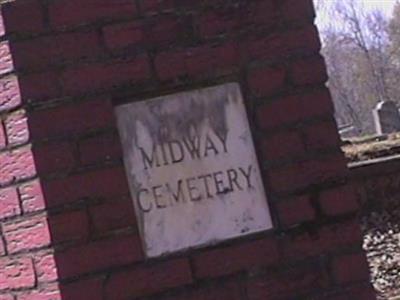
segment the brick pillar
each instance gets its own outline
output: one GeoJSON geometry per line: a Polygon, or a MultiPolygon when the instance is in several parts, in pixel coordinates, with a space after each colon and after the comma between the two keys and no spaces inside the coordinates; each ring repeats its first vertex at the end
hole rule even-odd
{"type": "Polygon", "coordinates": [[[158,299],[203,299],[258,300],[300,297],[320,299],[374,299],[365,258],[361,250],[361,237],[356,218],[358,200],[348,181],[346,162],[340,150],[330,94],[324,85],[327,79],[316,28],[313,24],[314,14],[311,0],[183,1],[151,0],[59,0],[55,1],[17,0],[1,6],[6,28],[0,67],[2,87],[0,141],[0,179],[1,195],[0,212],[2,231],[0,264],[10,267],[0,269],[0,299],[62,299],[81,300],[158,299]],[[114,117],[114,106],[124,102],[225,83],[238,81],[243,92],[274,221],[274,230],[233,241],[156,260],[145,260],[122,162],[122,153],[114,117]]]}

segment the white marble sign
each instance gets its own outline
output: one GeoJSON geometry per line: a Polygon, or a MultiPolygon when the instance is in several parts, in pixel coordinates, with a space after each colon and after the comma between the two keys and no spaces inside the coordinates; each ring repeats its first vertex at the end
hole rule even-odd
{"type": "Polygon", "coordinates": [[[131,103],[117,107],[116,112],[124,153],[125,166],[145,252],[148,257],[155,257],[191,248],[212,244],[229,239],[269,229],[272,225],[269,211],[242,97],[238,84],[231,83],[215,87],[170,95],[144,101],[131,103]]]}

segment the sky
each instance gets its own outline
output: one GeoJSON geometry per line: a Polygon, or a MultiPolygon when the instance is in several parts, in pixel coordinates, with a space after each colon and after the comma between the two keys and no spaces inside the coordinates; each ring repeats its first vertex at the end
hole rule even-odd
{"type": "MultiPolygon", "coordinates": [[[[371,11],[376,9],[381,11],[385,16],[389,18],[392,14],[393,8],[396,2],[400,0],[360,0],[361,5],[368,11],[371,11]]],[[[318,27],[323,28],[328,22],[332,22],[327,16],[327,15],[322,12],[317,12],[317,18],[316,22],[318,26],[318,27]]],[[[329,5],[336,3],[334,2],[343,1],[347,1],[345,0],[320,0],[329,5]]]]}

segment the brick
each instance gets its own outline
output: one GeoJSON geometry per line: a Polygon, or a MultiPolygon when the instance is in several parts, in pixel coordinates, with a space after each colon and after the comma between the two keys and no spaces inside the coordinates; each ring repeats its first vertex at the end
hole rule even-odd
{"type": "Polygon", "coordinates": [[[209,37],[225,33],[231,33],[240,28],[239,10],[231,11],[222,11],[211,10],[213,11],[208,11],[199,17],[198,24],[199,22],[199,31],[201,36],[206,38],[209,37]]]}
{"type": "Polygon", "coordinates": [[[284,132],[280,132],[266,138],[264,140],[262,143],[262,151],[264,155],[266,160],[272,161],[285,158],[297,156],[304,154],[305,150],[303,141],[301,136],[298,132],[294,131],[286,131],[284,132]]]}
{"type": "Polygon", "coordinates": [[[197,77],[205,73],[215,72],[219,70],[229,69],[239,65],[240,58],[237,45],[231,42],[220,45],[214,47],[207,45],[194,48],[188,49],[185,54],[185,59],[186,71],[189,76],[197,77]]]}
{"type": "Polygon", "coordinates": [[[142,29],[142,25],[138,22],[128,22],[126,23],[116,24],[105,26],[102,30],[106,46],[110,49],[119,49],[124,48],[128,46],[139,44],[143,42],[144,34],[142,29]]]}
{"type": "Polygon", "coordinates": [[[353,213],[359,210],[359,206],[358,200],[353,186],[348,185],[343,187],[339,187],[335,189],[323,191],[320,196],[320,203],[323,213],[330,216],[334,216],[349,213],[353,213]]]}
{"type": "Polygon", "coordinates": [[[175,52],[163,52],[158,54],[155,58],[155,66],[157,71],[158,77],[162,80],[166,80],[178,77],[184,75],[186,72],[186,68],[184,58],[184,51],[177,51],[175,52]]]}
{"type": "Polygon", "coordinates": [[[35,284],[35,277],[33,265],[32,260],[28,258],[17,258],[19,259],[2,258],[0,261],[0,290],[9,289],[32,288],[35,284]]]}
{"type": "Polygon", "coordinates": [[[19,199],[17,191],[15,187],[12,187],[8,188],[0,189],[0,219],[1,219],[18,215],[21,213],[21,209],[19,203],[19,199]]]}
{"type": "Polygon", "coordinates": [[[328,79],[327,71],[326,70],[326,66],[322,57],[323,56],[316,56],[318,57],[313,57],[305,59],[300,60],[293,63],[290,68],[291,78],[292,83],[299,86],[306,85],[325,83],[328,79]]]}
{"type": "Polygon", "coordinates": [[[53,243],[59,243],[68,242],[74,240],[84,240],[88,237],[89,233],[89,220],[86,211],[82,211],[64,212],[64,213],[52,216],[49,216],[49,226],[53,243]]]}
{"type": "Polygon", "coordinates": [[[4,242],[2,238],[0,238],[0,256],[2,256],[6,254],[6,244],[5,246],[4,242]]]}
{"type": "Polygon", "coordinates": [[[268,176],[271,188],[277,192],[284,192],[307,188],[312,185],[323,183],[327,181],[345,177],[347,175],[345,158],[342,153],[338,153],[325,157],[317,159],[303,161],[291,164],[281,168],[270,170],[268,176]]]}
{"type": "Polygon", "coordinates": [[[8,184],[17,181],[32,178],[36,173],[33,157],[30,148],[20,148],[12,151],[0,153],[0,184],[8,184]]]}
{"type": "Polygon", "coordinates": [[[261,97],[269,97],[282,91],[285,85],[286,75],[286,71],[284,67],[267,67],[269,68],[256,69],[249,72],[248,78],[249,86],[251,90],[256,96],[261,97]]]}
{"type": "Polygon", "coordinates": [[[328,122],[321,123],[315,124],[308,126],[303,130],[304,142],[305,146],[307,150],[317,150],[331,148],[338,148],[340,144],[340,139],[337,128],[336,124],[333,119],[332,121],[328,122]]]}
{"type": "Polygon", "coordinates": [[[126,0],[116,0],[111,3],[106,0],[87,0],[83,2],[79,0],[63,0],[52,3],[49,7],[50,25],[56,28],[62,28],[68,26],[76,26],[82,24],[87,24],[106,19],[116,19],[121,18],[134,17],[136,13],[136,6],[134,1],[126,0]]]}
{"type": "Polygon", "coordinates": [[[31,217],[25,220],[9,223],[3,224],[3,232],[6,243],[7,244],[7,248],[10,253],[16,253],[22,251],[26,251],[43,247],[50,245],[51,241],[47,220],[43,217],[37,216],[39,217],[31,217]]]}
{"type": "Polygon", "coordinates": [[[279,256],[276,241],[269,239],[264,239],[245,243],[240,245],[206,251],[194,256],[193,261],[195,273],[196,277],[201,278],[222,276],[259,266],[264,266],[273,264],[278,262],[279,256]]]}
{"type": "Polygon", "coordinates": [[[129,189],[127,184],[125,172],[123,168],[114,168],[110,169],[98,170],[61,179],[53,180],[42,183],[44,193],[48,206],[52,207],[69,203],[89,198],[96,199],[101,198],[112,199],[129,194],[129,189]]]}
{"type": "Polygon", "coordinates": [[[0,42],[0,75],[3,75],[10,72],[14,70],[13,58],[12,58],[10,49],[9,44],[7,41],[3,41],[5,42],[0,42]]]}
{"type": "Polygon", "coordinates": [[[332,115],[334,110],[329,91],[326,89],[323,89],[300,95],[282,97],[260,107],[257,112],[257,117],[259,125],[264,129],[269,129],[281,125],[293,123],[319,116],[332,115]]]}
{"type": "Polygon", "coordinates": [[[57,284],[51,284],[41,288],[39,290],[27,291],[22,292],[17,295],[17,300],[60,300],[64,299],[60,293],[57,284]]]}
{"type": "Polygon", "coordinates": [[[132,200],[125,197],[124,199],[98,205],[91,207],[89,210],[90,215],[94,232],[98,234],[104,233],[111,230],[121,229],[123,228],[135,226],[136,222],[135,214],[133,206],[132,200]]]}
{"type": "Polygon", "coordinates": [[[69,278],[74,276],[83,275],[87,273],[104,270],[111,268],[133,263],[138,261],[143,258],[140,241],[138,236],[123,236],[121,237],[111,237],[105,240],[93,241],[88,244],[68,249],[63,252],[58,253],[56,259],[60,278],[69,278]]]}
{"type": "Polygon", "coordinates": [[[34,267],[35,265],[36,276],[39,283],[44,283],[51,282],[57,280],[58,276],[57,273],[57,269],[54,254],[52,253],[36,253],[33,257],[34,267]]]}
{"type": "Polygon", "coordinates": [[[12,45],[13,56],[15,63],[15,65],[19,70],[24,69],[41,68],[56,64],[62,63],[68,61],[93,57],[100,52],[100,37],[96,31],[87,31],[83,32],[66,33],[22,41],[14,42],[12,45]],[[46,52],[42,50],[46,48],[46,52]]]}
{"type": "Polygon", "coordinates": [[[369,280],[369,269],[366,258],[365,253],[359,253],[351,254],[339,256],[334,258],[332,264],[332,272],[336,281],[341,284],[357,281],[369,280]]]}
{"type": "Polygon", "coordinates": [[[312,291],[316,291],[326,289],[331,285],[329,276],[322,266],[317,263],[315,263],[309,266],[297,266],[284,271],[279,271],[277,274],[273,273],[261,277],[251,278],[248,282],[247,288],[248,292],[248,299],[251,300],[278,299],[293,299],[300,298],[302,294],[312,291]]]}
{"type": "Polygon", "coordinates": [[[183,22],[188,19],[181,16],[178,18],[174,16],[160,16],[156,19],[151,19],[144,24],[143,31],[143,39],[146,44],[154,47],[157,46],[168,45],[184,39],[185,39],[185,34],[187,29],[192,25],[187,22],[183,22]]]}
{"type": "Polygon", "coordinates": [[[124,85],[135,83],[142,81],[148,80],[150,76],[150,68],[148,60],[146,56],[142,56],[134,59],[124,60],[121,59],[107,62],[108,63],[100,63],[84,65],[68,69],[62,74],[62,78],[64,85],[64,93],[67,95],[85,93],[95,90],[102,89],[109,89],[124,85]]]}
{"type": "Polygon", "coordinates": [[[76,164],[74,154],[74,147],[71,143],[65,142],[59,143],[51,143],[45,144],[38,146],[34,146],[32,150],[35,158],[36,168],[39,175],[48,174],[60,171],[67,172],[74,168],[76,164]]]}
{"type": "Polygon", "coordinates": [[[19,145],[27,143],[29,139],[29,131],[28,127],[27,118],[24,111],[20,111],[18,112],[7,116],[5,120],[5,127],[8,139],[8,143],[11,145],[19,145]]]}
{"type": "Polygon", "coordinates": [[[319,52],[321,46],[317,29],[314,25],[310,24],[309,25],[291,30],[286,32],[282,32],[269,34],[261,38],[258,36],[248,35],[240,46],[241,52],[250,61],[256,60],[275,61],[285,60],[289,57],[294,56],[301,56],[319,52]]]}
{"type": "Polygon", "coordinates": [[[46,100],[50,98],[56,98],[60,96],[61,92],[60,75],[55,71],[47,71],[43,72],[37,73],[22,74],[19,76],[19,80],[21,88],[21,95],[25,102],[31,101],[32,102],[42,101],[46,100]]]}
{"type": "Polygon", "coordinates": [[[45,207],[45,202],[41,185],[39,181],[35,180],[22,185],[19,188],[19,192],[22,204],[23,211],[26,213],[33,212],[42,211],[45,207]]]}
{"type": "Polygon", "coordinates": [[[286,0],[282,2],[282,6],[281,8],[283,13],[283,17],[286,21],[291,22],[296,22],[303,21],[312,22],[315,16],[313,3],[312,0],[286,0]]]}
{"type": "Polygon", "coordinates": [[[283,249],[282,253],[286,261],[293,260],[304,259],[310,257],[318,256],[324,253],[335,252],[340,251],[338,250],[352,246],[361,247],[363,237],[357,220],[353,220],[328,226],[320,227],[316,231],[311,233],[305,232],[298,234],[285,236],[282,242],[283,249]]]}
{"type": "Polygon", "coordinates": [[[62,294],[65,299],[78,300],[96,300],[103,299],[103,284],[104,278],[90,278],[92,279],[81,280],[67,284],[63,284],[60,288],[62,294]]]}
{"type": "Polygon", "coordinates": [[[117,300],[127,299],[131,297],[137,297],[152,294],[171,288],[188,284],[192,282],[190,267],[188,261],[185,259],[178,259],[156,264],[152,266],[139,267],[130,271],[112,274],[106,285],[105,290],[106,298],[117,300]]]}
{"type": "Polygon", "coordinates": [[[240,280],[230,280],[228,281],[223,281],[213,285],[209,285],[195,289],[187,289],[182,293],[178,295],[174,295],[169,297],[163,297],[159,300],[206,300],[242,300],[242,285],[240,280]]]}
{"type": "Polygon", "coordinates": [[[311,204],[311,202],[308,196],[301,196],[303,197],[298,197],[294,199],[278,203],[277,206],[279,216],[281,221],[284,226],[289,226],[300,223],[313,220],[315,217],[315,213],[314,209],[311,204]]]}
{"type": "Polygon", "coordinates": [[[79,144],[80,160],[82,164],[91,164],[93,163],[119,159],[122,157],[122,150],[121,143],[119,137],[115,134],[108,134],[104,135],[100,135],[80,141],[79,144]]]}
{"type": "Polygon", "coordinates": [[[44,28],[44,21],[43,10],[39,1],[35,0],[27,0],[29,1],[15,2],[10,2],[2,4],[2,13],[7,34],[8,33],[36,33],[42,31],[44,28]]]}
{"type": "Polygon", "coordinates": [[[325,298],[328,300],[351,300],[355,299],[370,300],[376,300],[377,298],[377,292],[375,291],[370,283],[366,283],[362,284],[356,284],[347,288],[343,291],[337,294],[327,297],[325,298]]]}
{"type": "Polygon", "coordinates": [[[0,79],[0,111],[2,111],[9,110],[15,108],[21,104],[21,98],[19,85],[17,77],[13,75],[9,75],[11,76],[7,76],[0,79]]]}
{"type": "Polygon", "coordinates": [[[0,149],[4,148],[5,146],[6,148],[7,143],[7,139],[5,131],[4,125],[2,121],[0,121],[0,149]]]}
{"type": "Polygon", "coordinates": [[[110,100],[105,98],[93,101],[89,101],[74,105],[70,104],[52,109],[43,110],[34,112],[29,115],[29,125],[32,138],[38,139],[43,138],[48,138],[53,136],[68,135],[72,135],[114,126],[114,120],[113,109],[110,100]],[[48,126],[49,123],[53,126],[48,126]]]}
{"type": "Polygon", "coordinates": [[[187,76],[200,77],[212,73],[225,72],[229,73],[231,69],[240,65],[240,58],[237,45],[233,43],[228,43],[215,46],[205,45],[188,49],[184,51],[160,53],[155,59],[155,65],[158,76],[162,80],[168,80],[183,76],[187,76]]]}

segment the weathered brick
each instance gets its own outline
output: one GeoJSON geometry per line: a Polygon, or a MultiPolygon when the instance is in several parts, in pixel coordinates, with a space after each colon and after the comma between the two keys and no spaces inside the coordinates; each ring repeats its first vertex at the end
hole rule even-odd
{"type": "Polygon", "coordinates": [[[21,251],[25,251],[34,249],[50,245],[51,241],[50,234],[47,221],[45,217],[38,216],[36,217],[31,217],[25,220],[14,222],[7,223],[3,224],[3,232],[4,236],[7,246],[7,250],[11,253],[15,253],[21,251]]]}
{"type": "Polygon", "coordinates": [[[44,20],[43,9],[39,1],[35,0],[30,0],[26,1],[5,2],[2,6],[2,13],[7,34],[8,33],[34,33],[42,31],[44,27],[44,20]]]}
{"type": "Polygon", "coordinates": [[[194,289],[186,289],[181,293],[177,295],[163,297],[159,299],[161,300],[217,300],[241,300],[243,292],[242,291],[242,280],[225,280],[213,285],[207,285],[207,286],[194,289]]]}
{"type": "Polygon", "coordinates": [[[291,22],[296,21],[294,22],[305,21],[312,22],[315,15],[314,11],[313,2],[312,0],[285,0],[281,2],[282,7],[281,7],[283,14],[283,18],[287,21],[291,22]]]}
{"type": "Polygon", "coordinates": [[[317,53],[320,49],[321,45],[318,36],[317,28],[311,24],[306,26],[298,28],[285,32],[269,34],[262,37],[249,35],[250,36],[245,37],[245,42],[240,44],[241,53],[246,56],[247,60],[251,61],[255,60],[276,61],[281,61],[287,59],[287,57],[295,56],[299,56],[312,53],[317,53]]]}
{"type": "Polygon", "coordinates": [[[9,75],[11,76],[4,77],[0,79],[0,111],[2,111],[12,109],[16,107],[21,104],[21,98],[19,85],[17,77],[13,75],[9,75]]]}
{"type": "Polygon", "coordinates": [[[105,198],[112,199],[127,195],[129,192],[125,172],[123,168],[112,168],[108,169],[98,170],[68,177],[66,178],[47,181],[42,183],[44,195],[48,206],[52,207],[81,200],[85,198],[105,198]]]}
{"type": "Polygon", "coordinates": [[[142,296],[155,293],[166,289],[191,283],[192,279],[189,263],[186,259],[177,259],[153,265],[154,266],[139,267],[130,271],[115,273],[108,281],[105,288],[105,294],[107,298],[111,298],[117,300],[127,299],[134,296],[142,296]]]}
{"type": "Polygon", "coordinates": [[[0,149],[4,148],[7,144],[7,139],[4,126],[2,121],[0,121],[0,149]]]}
{"type": "Polygon", "coordinates": [[[66,172],[72,169],[76,164],[74,154],[74,147],[71,143],[65,142],[51,143],[33,147],[32,151],[35,158],[35,162],[37,171],[39,175],[41,175],[62,171],[66,172]]]}
{"type": "Polygon", "coordinates": [[[345,283],[352,282],[356,281],[369,280],[369,269],[366,258],[364,253],[360,249],[360,253],[349,254],[335,257],[332,263],[332,270],[335,280],[339,283],[345,283]]]}
{"type": "Polygon", "coordinates": [[[286,201],[281,202],[277,204],[278,213],[281,221],[284,226],[289,226],[307,221],[312,221],[315,217],[315,211],[311,204],[311,202],[308,196],[303,196],[301,197],[297,197],[293,199],[286,201]]]}
{"type": "Polygon", "coordinates": [[[8,115],[5,120],[5,127],[9,145],[20,145],[28,142],[29,138],[29,131],[27,122],[27,118],[24,111],[19,111],[19,112],[8,115]]]}
{"type": "Polygon", "coordinates": [[[66,33],[27,40],[12,43],[12,52],[16,68],[20,69],[27,69],[31,70],[32,68],[45,67],[49,65],[60,63],[67,61],[80,59],[90,57],[92,57],[101,52],[100,41],[100,37],[96,31],[87,31],[83,32],[66,33]],[[46,48],[46,52],[42,50],[46,48]]]}
{"type": "Polygon", "coordinates": [[[349,185],[340,187],[330,190],[323,191],[320,196],[320,203],[322,211],[326,214],[330,216],[334,216],[358,211],[359,207],[358,199],[353,186],[349,185]]]}
{"type": "Polygon", "coordinates": [[[108,231],[133,226],[136,224],[135,219],[136,221],[132,200],[127,198],[121,200],[111,201],[110,202],[94,206],[89,209],[90,214],[94,232],[98,234],[104,233],[108,231]]]}
{"type": "Polygon", "coordinates": [[[361,247],[362,239],[361,231],[357,221],[353,220],[319,228],[314,233],[305,232],[293,235],[294,236],[289,235],[284,238],[282,242],[283,249],[282,253],[284,256],[285,260],[297,260],[320,255],[324,253],[334,252],[350,246],[357,246],[361,247]]]}
{"type": "Polygon", "coordinates": [[[66,284],[61,285],[60,289],[61,289],[62,294],[65,299],[78,300],[96,300],[103,299],[103,283],[104,279],[100,277],[101,278],[94,278],[82,280],[82,279],[78,281],[66,284]]]}
{"type": "Polygon", "coordinates": [[[97,130],[109,127],[113,127],[114,121],[113,109],[110,100],[106,98],[93,101],[84,102],[77,105],[70,104],[52,109],[43,110],[31,113],[29,116],[29,125],[32,138],[36,139],[69,134],[72,135],[87,132],[85,131],[97,130]],[[51,127],[47,125],[51,123],[51,127]]]}
{"type": "Polygon", "coordinates": [[[106,46],[110,49],[120,49],[128,46],[137,44],[142,42],[144,35],[141,23],[137,22],[126,22],[128,23],[115,24],[106,26],[102,30],[106,46]]]}
{"type": "Polygon", "coordinates": [[[104,135],[100,135],[79,141],[80,162],[83,164],[89,164],[98,162],[102,162],[110,160],[118,159],[122,157],[122,152],[121,143],[119,137],[115,134],[108,134],[104,135]]]}
{"type": "Polygon", "coordinates": [[[30,288],[34,287],[35,283],[35,277],[33,265],[31,258],[17,258],[19,259],[2,258],[0,261],[0,290],[7,289],[11,289],[30,288]]]}
{"type": "Polygon", "coordinates": [[[61,92],[60,75],[55,71],[44,71],[46,72],[36,73],[22,74],[17,78],[19,78],[21,95],[25,102],[32,101],[30,102],[38,101],[42,101],[46,100],[50,98],[56,98],[60,96],[61,92]]]}
{"type": "Polygon", "coordinates": [[[46,285],[46,286],[39,289],[29,291],[25,291],[17,294],[17,300],[60,300],[64,299],[60,293],[57,284],[53,284],[49,285],[46,285]]]}
{"type": "Polygon", "coordinates": [[[302,59],[293,63],[290,70],[291,76],[291,80],[294,85],[300,85],[320,84],[326,82],[328,79],[328,77],[324,60],[320,55],[315,57],[308,58],[306,59],[302,59]]]}
{"type": "Polygon", "coordinates": [[[273,264],[278,262],[279,258],[279,255],[276,241],[272,239],[264,239],[245,243],[235,246],[224,248],[211,250],[203,252],[195,256],[193,260],[196,277],[200,278],[221,276],[258,266],[264,266],[273,264]]]}
{"type": "Polygon", "coordinates": [[[326,289],[331,285],[329,276],[322,266],[317,263],[305,267],[301,266],[294,267],[288,270],[281,271],[264,276],[250,279],[247,287],[249,300],[280,299],[291,299],[300,298],[302,294],[312,291],[314,292],[320,290],[326,289]]]}
{"type": "Polygon", "coordinates": [[[273,161],[277,159],[280,159],[297,156],[304,154],[305,150],[303,141],[301,135],[296,131],[286,131],[282,132],[279,132],[271,136],[265,138],[262,143],[262,150],[266,160],[273,161]]]}
{"type": "Polygon", "coordinates": [[[340,144],[340,139],[337,126],[334,120],[331,121],[315,124],[308,126],[303,130],[304,142],[305,146],[307,150],[313,150],[326,149],[330,147],[333,148],[337,148],[340,144]]]}
{"type": "Polygon", "coordinates": [[[271,102],[260,107],[257,112],[257,116],[258,122],[262,128],[269,129],[281,125],[293,123],[319,116],[328,115],[332,115],[334,110],[329,91],[326,89],[323,89],[301,95],[291,96],[284,97],[271,102]]]}
{"type": "Polygon", "coordinates": [[[298,189],[302,189],[316,184],[320,184],[327,181],[345,177],[348,174],[345,168],[346,162],[341,152],[326,157],[299,162],[288,165],[287,166],[272,170],[268,172],[268,176],[271,188],[278,192],[292,191],[298,189]]]}
{"type": "Polygon", "coordinates": [[[8,188],[0,189],[0,219],[13,216],[18,215],[21,213],[21,209],[19,203],[19,199],[17,191],[15,187],[12,187],[8,188]]]}
{"type": "Polygon", "coordinates": [[[14,70],[13,58],[12,58],[10,49],[9,44],[7,41],[3,41],[5,42],[0,42],[0,75],[3,75],[10,72],[14,70]]]}
{"type": "Polygon", "coordinates": [[[42,210],[45,208],[45,201],[43,196],[43,192],[39,181],[35,180],[24,184],[19,187],[19,192],[22,204],[23,211],[26,213],[29,212],[34,212],[42,210]]]}
{"type": "Polygon", "coordinates": [[[66,242],[73,240],[84,240],[88,237],[89,233],[89,222],[88,217],[86,211],[82,211],[64,212],[65,213],[49,216],[49,226],[53,242],[57,243],[66,242]]]}
{"type": "Polygon", "coordinates": [[[39,283],[51,282],[57,280],[58,276],[57,273],[57,269],[54,254],[52,253],[48,253],[44,252],[42,253],[37,253],[33,256],[33,260],[35,268],[37,279],[39,283]]]}
{"type": "Polygon", "coordinates": [[[6,152],[0,154],[0,184],[8,184],[14,181],[32,178],[36,173],[34,162],[31,150],[28,148],[24,148],[6,152]]]}
{"type": "Polygon", "coordinates": [[[136,6],[134,1],[126,0],[116,0],[111,3],[111,2],[104,0],[87,0],[83,2],[78,0],[63,0],[52,3],[49,8],[50,19],[50,23],[53,27],[58,28],[69,26],[77,26],[77,25],[90,23],[104,19],[116,19],[130,17],[134,17],[136,13],[136,6]]]}
{"type": "Polygon", "coordinates": [[[105,240],[93,241],[88,244],[71,248],[57,254],[57,259],[58,270],[60,278],[67,278],[88,273],[91,272],[103,270],[139,261],[143,258],[139,237],[137,236],[125,236],[120,237],[111,237],[105,240]]]}
{"type": "Polygon", "coordinates": [[[248,77],[249,86],[251,90],[256,96],[261,97],[269,97],[283,90],[285,84],[286,76],[286,72],[285,67],[280,66],[278,67],[259,68],[250,71],[248,77]]]}
{"type": "Polygon", "coordinates": [[[146,56],[142,56],[134,59],[124,60],[116,60],[105,63],[100,63],[84,65],[68,69],[62,74],[62,78],[64,85],[64,93],[67,95],[83,93],[100,89],[108,89],[124,85],[138,82],[148,80],[150,76],[150,68],[148,60],[146,56]]]}

